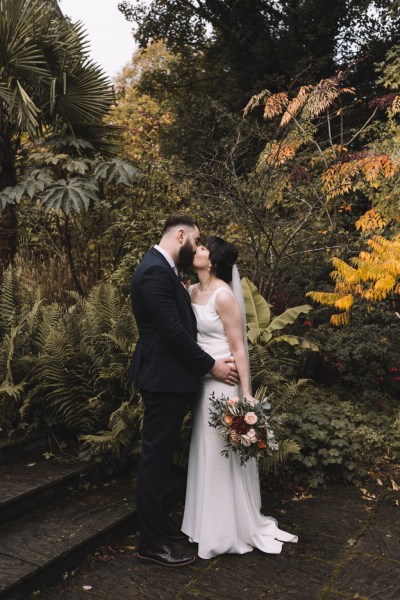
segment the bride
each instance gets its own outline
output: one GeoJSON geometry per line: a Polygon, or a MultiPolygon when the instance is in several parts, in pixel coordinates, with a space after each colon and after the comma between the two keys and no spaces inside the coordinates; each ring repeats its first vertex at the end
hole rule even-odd
{"type": "Polygon", "coordinates": [[[226,443],[215,429],[209,426],[209,398],[214,391],[215,396],[241,396],[257,403],[251,394],[249,364],[244,338],[244,319],[240,306],[244,303],[236,264],[238,252],[234,245],[216,236],[212,236],[202,245],[197,248],[193,262],[200,282],[188,288],[197,321],[198,335],[197,341],[201,348],[216,359],[233,356],[240,379],[240,386],[233,387],[218,381],[209,374],[204,377],[201,396],[193,409],[193,426],[190,450],[185,508],[182,530],[192,542],[198,543],[198,555],[205,560],[225,553],[247,553],[257,548],[263,552],[277,554],[281,552],[283,542],[297,542],[297,537],[279,529],[274,518],[260,514],[261,502],[259,482],[256,459],[251,459],[241,467],[239,455],[230,453],[228,460],[219,453],[226,443]],[[232,281],[232,272],[234,277],[234,293],[229,285],[232,281]]]}

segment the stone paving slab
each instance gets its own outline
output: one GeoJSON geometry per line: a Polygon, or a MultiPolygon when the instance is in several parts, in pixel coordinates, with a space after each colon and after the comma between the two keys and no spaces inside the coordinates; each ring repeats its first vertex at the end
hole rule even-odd
{"type": "Polygon", "coordinates": [[[36,567],[28,562],[23,560],[17,559],[13,556],[9,556],[0,551],[0,590],[8,590],[9,587],[16,579],[21,580],[25,579],[36,567]]]}
{"type": "Polygon", "coordinates": [[[301,544],[298,546],[297,553],[302,556],[327,562],[335,563],[340,560],[341,556],[347,551],[351,542],[349,539],[337,538],[325,534],[320,532],[316,533],[301,529],[299,533],[301,536],[301,544]]]}
{"type": "MultiPolygon", "coordinates": [[[[400,522],[395,523],[381,525],[383,524],[375,523],[371,524],[368,530],[359,542],[357,546],[357,551],[366,554],[377,555],[377,556],[395,560],[400,562],[400,522]]],[[[400,570],[400,564],[398,566],[400,570]]]]}
{"type": "Polygon", "coordinates": [[[362,493],[356,488],[339,485],[333,487],[335,491],[317,492],[310,497],[298,502],[292,502],[285,504],[282,514],[279,518],[281,528],[292,531],[294,527],[301,526],[302,529],[307,529],[316,533],[322,532],[326,535],[337,537],[343,540],[354,538],[357,532],[362,530],[377,502],[362,497],[362,493]]]}
{"type": "Polygon", "coordinates": [[[307,600],[318,597],[324,586],[326,579],[332,574],[333,566],[304,557],[300,557],[295,553],[289,554],[285,549],[280,556],[266,555],[254,552],[243,556],[224,556],[219,559],[217,564],[207,572],[207,576],[202,578],[198,583],[199,589],[212,597],[214,590],[218,590],[218,594],[225,600],[242,600],[246,595],[255,598],[270,598],[274,600],[307,600]]]}
{"type": "Polygon", "coordinates": [[[353,597],[362,597],[371,600],[400,600],[400,562],[396,563],[379,559],[371,558],[367,556],[354,556],[347,561],[333,583],[332,588],[335,592],[344,592],[353,595],[353,597]]]}
{"type": "MultiPolygon", "coordinates": [[[[82,600],[87,599],[116,600],[242,600],[247,597],[256,600],[360,600],[400,600],[400,512],[396,502],[399,496],[381,487],[380,493],[362,491],[352,486],[333,485],[327,490],[322,490],[304,497],[293,496],[288,492],[271,493],[265,489],[263,493],[264,513],[276,516],[281,527],[299,535],[299,544],[285,544],[281,555],[267,555],[256,550],[244,555],[224,555],[211,560],[198,559],[190,566],[179,569],[168,569],[155,565],[143,565],[136,562],[135,555],[138,539],[135,533],[121,540],[117,545],[103,547],[85,561],[65,579],[38,590],[22,600],[82,600]],[[82,586],[91,586],[86,592],[82,586]]],[[[196,546],[186,541],[174,545],[183,550],[195,551],[196,546]]],[[[175,508],[176,521],[181,516],[182,506],[177,504],[175,508]]]]}
{"type": "Polygon", "coordinates": [[[383,524],[388,524],[392,525],[397,522],[398,523],[400,519],[394,519],[394,515],[399,514],[400,512],[400,492],[389,491],[382,501],[379,505],[375,514],[375,518],[376,522],[383,524]]]}
{"type": "MultiPolygon", "coordinates": [[[[136,521],[135,484],[133,478],[123,477],[107,483],[91,484],[88,490],[76,489],[65,494],[63,488],[59,488],[59,499],[49,504],[45,500],[44,505],[14,521],[8,522],[0,527],[0,598],[25,600],[34,586],[39,586],[78,564],[101,543],[107,543],[111,540],[115,541],[117,535],[121,538],[134,530],[136,521]]],[[[177,497],[181,498],[183,491],[181,474],[175,473],[171,478],[167,491],[167,503],[176,502],[177,497]]]]}

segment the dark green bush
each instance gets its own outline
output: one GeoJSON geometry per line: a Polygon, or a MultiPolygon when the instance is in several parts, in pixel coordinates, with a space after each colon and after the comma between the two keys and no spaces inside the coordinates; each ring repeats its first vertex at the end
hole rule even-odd
{"type": "Polygon", "coordinates": [[[385,455],[398,457],[400,449],[400,408],[397,402],[385,401],[377,409],[379,395],[367,401],[354,396],[345,397],[341,388],[328,389],[309,383],[301,388],[298,396],[280,415],[283,425],[283,432],[285,436],[297,442],[301,448],[300,453],[289,460],[286,470],[291,480],[308,484],[312,487],[316,487],[332,478],[343,479],[358,484],[365,478],[370,467],[385,455]]]}
{"type": "Polygon", "coordinates": [[[349,326],[337,328],[325,323],[315,326],[315,321],[311,326],[313,338],[319,345],[321,349],[320,355],[303,357],[297,375],[302,377],[307,376],[318,382],[328,386],[339,385],[352,394],[356,389],[358,397],[368,399],[373,392],[380,392],[374,395],[379,406],[384,396],[400,400],[400,319],[384,305],[375,307],[369,307],[369,310],[359,308],[353,311],[349,326]]]}

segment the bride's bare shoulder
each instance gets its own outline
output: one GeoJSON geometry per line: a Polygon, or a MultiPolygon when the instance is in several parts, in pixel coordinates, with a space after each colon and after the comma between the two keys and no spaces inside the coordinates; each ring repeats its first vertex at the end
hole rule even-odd
{"type": "Polygon", "coordinates": [[[221,279],[217,279],[214,286],[215,290],[220,289],[227,289],[227,290],[231,291],[231,289],[229,285],[221,279]]]}
{"type": "Polygon", "coordinates": [[[222,308],[225,306],[230,306],[234,297],[232,291],[229,285],[222,281],[220,285],[216,288],[214,293],[215,297],[215,305],[222,308]]]}

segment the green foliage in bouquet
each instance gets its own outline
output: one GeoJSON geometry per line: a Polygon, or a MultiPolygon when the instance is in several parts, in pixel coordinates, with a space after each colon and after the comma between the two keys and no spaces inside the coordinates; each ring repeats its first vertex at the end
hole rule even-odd
{"type": "MultiPolygon", "coordinates": [[[[221,453],[227,459],[232,452],[240,456],[240,464],[243,465],[252,458],[265,463],[268,458],[270,465],[276,466],[285,460],[290,453],[298,453],[300,449],[297,444],[286,440],[283,446],[277,442],[270,420],[269,411],[271,407],[268,397],[264,397],[265,387],[257,390],[255,397],[259,402],[248,402],[245,398],[231,397],[215,397],[214,392],[210,398],[210,416],[209,425],[217,430],[217,431],[227,443],[221,453]]],[[[277,420],[272,418],[272,422],[277,420]]]]}

